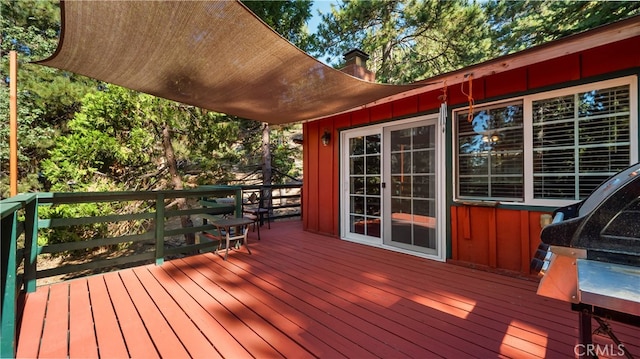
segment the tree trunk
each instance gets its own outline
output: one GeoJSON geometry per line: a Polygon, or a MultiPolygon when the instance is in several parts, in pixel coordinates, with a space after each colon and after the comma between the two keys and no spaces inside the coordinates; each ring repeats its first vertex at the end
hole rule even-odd
{"type": "MultiPolygon", "coordinates": [[[[262,200],[261,202],[265,207],[270,209],[272,206],[271,185],[272,177],[271,157],[270,144],[270,128],[268,123],[263,123],[262,140],[262,147],[263,163],[262,168],[263,182],[263,186],[266,186],[262,190],[262,195],[261,193],[262,200]]],[[[271,209],[268,217],[271,217],[271,209]]]]}
{"type": "MultiPolygon", "coordinates": [[[[177,164],[174,151],[171,140],[171,135],[169,125],[165,123],[162,132],[162,138],[165,155],[171,178],[173,189],[178,190],[182,190],[183,188],[182,179],[178,173],[177,164]]],[[[189,215],[185,216],[180,216],[181,224],[182,228],[188,228],[193,227],[193,223],[189,215]]],[[[175,199],[179,210],[189,209],[186,198],[183,197],[175,199]]],[[[192,233],[188,233],[184,235],[185,237],[186,245],[195,244],[195,235],[192,233]]]]}

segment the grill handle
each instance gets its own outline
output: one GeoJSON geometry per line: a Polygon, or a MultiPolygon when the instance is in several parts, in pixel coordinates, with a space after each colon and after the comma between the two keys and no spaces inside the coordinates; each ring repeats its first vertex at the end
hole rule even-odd
{"type": "Polygon", "coordinates": [[[563,221],[564,219],[564,213],[562,212],[557,212],[554,217],[552,223],[553,224],[559,223],[563,221]]]}

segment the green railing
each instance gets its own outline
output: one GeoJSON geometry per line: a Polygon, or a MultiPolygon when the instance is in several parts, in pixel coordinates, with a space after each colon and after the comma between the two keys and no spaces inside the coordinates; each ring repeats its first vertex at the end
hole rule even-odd
{"type": "Polygon", "coordinates": [[[301,216],[302,198],[301,194],[302,184],[298,183],[290,184],[264,185],[242,185],[243,191],[243,200],[246,206],[252,194],[255,194],[256,199],[253,205],[262,208],[267,208],[270,212],[269,220],[274,220],[301,216]]]}
{"type": "Polygon", "coordinates": [[[216,228],[194,220],[193,227],[166,228],[167,222],[175,217],[190,216],[212,212],[210,208],[195,205],[181,210],[167,206],[182,198],[193,204],[204,198],[235,197],[235,216],[242,216],[243,191],[241,186],[204,186],[196,189],[180,191],[44,193],[18,195],[0,202],[1,224],[0,250],[1,254],[2,326],[0,346],[0,357],[7,358],[15,356],[18,299],[21,293],[35,291],[37,279],[85,271],[91,271],[133,263],[163,263],[166,256],[181,254],[191,254],[214,249],[218,244],[211,241],[202,241],[171,248],[165,247],[165,238],[190,234],[197,238],[197,233],[216,228]],[[152,224],[142,231],[105,238],[92,238],[88,240],[38,245],[38,231],[77,226],[83,226],[101,223],[120,223],[126,221],[143,221],[152,224]],[[107,259],[94,260],[79,264],[68,264],[48,269],[37,271],[38,257],[47,253],[51,255],[140,242],[153,245],[151,251],[107,259]],[[130,213],[76,218],[40,218],[38,214],[42,206],[68,205],[100,202],[133,203],[140,207],[130,213]]]}

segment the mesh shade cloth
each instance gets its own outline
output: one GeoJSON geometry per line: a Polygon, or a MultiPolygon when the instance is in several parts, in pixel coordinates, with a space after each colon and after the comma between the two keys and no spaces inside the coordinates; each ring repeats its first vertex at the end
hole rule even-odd
{"type": "Polygon", "coordinates": [[[58,49],[51,57],[37,63],[76,73],[146,93],[218,112],[270,123],[287,123],[320,118],[355,108],[395,94],[419,87],[419,85],[386,85],[369,83],[345,74],[321,63],[300,50],[276,33],[239,2],[231,1],[66,1],[62,3],[62,32],[58,49]]]}

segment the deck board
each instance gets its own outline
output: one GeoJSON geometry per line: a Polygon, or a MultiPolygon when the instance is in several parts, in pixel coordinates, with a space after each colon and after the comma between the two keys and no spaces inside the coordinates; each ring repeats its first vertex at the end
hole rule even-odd
{"type": "MultiPolygon", "coordinates": [[[[190,318],[185,315],[183,310],[174,300],[171,296],[154,276],[149,272],[148,267],[141,267],[133,270],[136,275],[155,304],[156,308],[161,308],[161,314],[167,322],[189,354],[189,356],[201,358],[208,357],[214,358],[217,353],[212,344],[202,333],[192,321],[190,318]]],[[[170,288],[172,283],[167,286],[170,288]]]]}
{"type": "MultiPolygon", "coordinates": [[[[443,307],[426,314],[424,309],[410,301],[405,301],[402,296],[366,285],[365,290],[354,291],[354,288],[362,287],[362,284],[345,276],[339,276],[329,272],[317,272],[300,266],[298,267],[289,267],[286,272],[293,272],[305,278],[307,282],[315,284],[319,288],[329,289],[333,295],[338,296],[343,305],[357,304],[351,307],[354,313],[364,318],[377,319],[376,324],[385,329],[419,343],[425,332],[429,331],[431,339],[436,342],[429,342],[429,349],[434,349],[448,357],[458,357],[472,355],[485,356],[494,355],[493,351],[486,348],[498,338],[486,338],[475,333],[467,326],[463,329],[459,329],[461,334],[455,335],[456,328],[450,323],[448,315],[442,311],[443,307]],[[395,314],[392,322],[380,314],[385,310],[391,310],[395,314]]],[[[488,328],[480,326],[479,331],[484,332],[488,328]]]]}
{"type": "Polygon", "coordinates": [[[89,288],[91,305],[95,326],[95,333],[100,356],[107,358],[125,358],[129,356],[113,305],[110,298],[103,276],[92,276],[87,279],[87,284],[89,288]]]}
{"type": "MultiPolygon", "coordinates": [[[[339,318],[342,308],[319,305],[319,300],[311,295],[305,293],[294,287],[289,287],[284,291],[279,287],[276,279],[272,277],[269,273],[259,272],[257,268],[253,268],[255,273],[259,273],[258,276],[274,286],[273,290],[283,293],[288,293],[285,297],[287,301],[298,307],[303,311],[313,316],[318,321],[333,329],[333,335],[336,336],[336,331],[348,338],[363,345],[370,341],[370,337],[365,334],[361,329],[357,330],[353,330],[353,326],[349,326],[344,319],[339,318]]],[[[216,272],[222,272],[225,268],[233,273],[226,273],[225,279],[231,281],[245,280],[250,279],[238,275],[233,271],[234,267],[229,264],[231,262],[224,262],[222,270],[209,269],[214,276],[216,272]]],[[[397,350],[392,349],[382,341],[370,344],[369,350],[375,350],[382,355],[398,355],[397,350]]],[[[212,261],[206,266],[216,265],[218,262],[212,261]]],[[[251,277],[254,275],[250,274],[246,277],[251,277]]],[[[211,256],[202,256],[211,258],[211,256]]],[[[262,287],[268,290],[268,287],[262,287]]]]}
{"type": "Polygon", "coordinates": [[[163,314],[153,301],[152,297],[153,293],[148,293],[146,289],[147,282],[145,285],[141,283],[133,270],[127,271],[120,271],[119,274],[126,289],[131,297],[136,309],[139,314],[142,321],[161,357],[166,358],[181,358],[188,357],[188,352],[178,338],[172,327],[167,321],[163,314]]]}
{"type": "MultiPolygon", "coordinates": [[[[355,295],[317,280],[299,268],[285,267],[275,268],[264,267],[259,276],[267,278],[273,275],[274,281],[295,287],[304,296],[320,297],[325,298],[323,302],[315,301],[316,307],[331,311],[335,316],[354,328],[363,332],[382,337],[387,345],[396,348],[403,348],[399,354],[408,355],[414,357],[438,355],[432,351],[441,345],[435,343],[426,348],[420,345],[423,334],[402,323],[403,317],[392,320],[379,313],[385,310],[384,306],[375,306],[364,303],[355,295]],[[417,343],[414,347],[409,347],[405,342],[417,343]],[[330,288],[331,294],[327,295],[326,288],[330,288]],[[301,276],[305,280],[300,280],[301,276]]],[[[244,266],[248,276],[256,272],[260,263],[251,263],[251,266],[244,266]]],[[[450,348],[445,356],[460,356],[466,353],[450,348]]],[[[482,354],[481,348],[476,348],[478,355],[482,354]]],[[[270,262],[267,260],[257,259],[261,263],[270,262]]],[[[277,261],[270,263],[279,264],[278,259],[271,259],[277,261]]],[[[353,290],[354,287],[347,287],[347,290],[353,290]]]]}
{"type": "Polygon", "coordinates": [[[210,343],[215,347],[216,352],[209,354],[211,358],[218,356],[222,357],[241,358],[249,358],[251,357],[247,352],[229,333],[194,297],[197,297],[193,290],[189,291],[190,285],[184,281],[192,282],[185,276],[181,278],[169,275],[165,268],[159,267],[151,267],[150,272],[160,280],[164,287],[172,288],[172,296],[188,316],[207,338],[210,343]]]}
{"type": "MultiPolygon", "coordinates": [[[[277,330],[273,330],[272,326],[255,312],[252,308],[257,301],[253,298],[242,300],[233,289],[234,283],[229,282],[230,286],[224,288],[220,288],[217,280],[216,274],[209,266],[215,266],[215,262],[209,261],[188,261],[192,268],[198,271],[204,280],[200,282],[228,311],[230,315],[235,316],[236,326],[241,322],[245,325],[241,327],[245,333],[239,333],[236,337],[239,341],[247,337],[255,337],[255,340],[263,345],[259,352],[251,353],[257,357],[274,357],[278,356],[287,357],[300,357],[305,358],[310,356],[308,352],[302,348],[294,344],[292,340],[283,333],[277,330]]],[[[218,262],[219,258],[213,254],[206,254],[192,259],[198,260],[205,256],[209,256],[218,262]]]]}
{"type": "Polygon", "coordinates": [[[135,358],[159,358],[159,355],[150,336],[133,303],[120,277],[119,272],[108,273],[103,276],[108,289],[110,299],[113,304],[114,310],[117,316],[121,332],[130,357],[135,358]]]}
{"type": "MultiPolygon", "coordinates": [[[[277,222],[261,233],[262,241],[251,241],[253,256],[243,251],[231,251],[227,262],[213,252],[172,260],[160,266],[150,265],[44,286],[26,296],[17,345],[19,357],[119,358],[124,357],[217,358],[438,358],[572,358],[577,340],[577,316],[566,303],[537,296],[535,281],[437,262],[302,231],[300,222],[277,222]]],[[[634,355],[640,354],[640,332],[638,328],[611,322],[615,333],[634,355]]],[[[610,345],[610,340],[597,337],[595,342],[610,345]]]]}
{"type": "Polygon", "coordinates": [[[177,268],[193,282],[195,288],[191,288],[198,296],[198,300],[201,306],[211,314],[250,354],[255,357],[282,357],[279,353],[254,330],[250,326],[245,323],[254,321],[255,317],[248,318],[251,314],[245,303],[240,302],[231,296],[220,285],[233,285],[229,283],[216,282],[202,273],[207,271],[207,267],[201,268],[197,265],[191,266],[182,260],[178,261],[177,268]]]}
{"type": "MultiPolygon", "coordinates": [[[[270,287],[268,283],[261,287],[259,278],[254,278],[256,281],[248,280],[247,283],[252,284],[234,288],[234,292],[242,292],[265,305],[255,305],[251,308],[259,315],[268,320],[277,328],[297,340],[319,356],[333,358],[338,358],[342,356],[341,352],[351,348],[361,359],[372,355],[363,349],[359,350],[353,348],[353,344],[342,336],[336,337],[334,331],[324,326],[318,324],[310,317],[311,313],[299,309],[293,305],[294,301],[279,295],[275,297],[276,288],[270,287]],[[314,335],[304,329],[315,324],[316,328],[314,335]],[[284,317],[283,313],[289,313],[289,317],[284,317]]],[[[233,278],[232,274],[221,273],[222,278],[233,278]]]]}
{"type": "Polygon", "coordinates": [[[93,325],[94,321],[90,302],[88,285],[87,281],[81,280],[70,282],[69,303],[69,356],[79,358],[98,358],[96,335],[93,325]]]}
{"type": "Polygon", "coordinates": [[[68,340],[67,335],[68,331],[69,301],[69,284],[63,284],[65,285],[51,286],[49,292],[49,298],[45,318],[38,357],[43,358],[57,358],[66,357],[68,352],[68,340]]]}
{"type": "Polygon", "coordinates": [[[49,291],[50,286],[44,286],[39,288],[35,292],[28,294],[28,299],[24,304],[23,314],[20,322],[19,333],[30,333],[27,335],[22,335],[17,343],[17,352],[21,354],[24,358],[37,358],[40,346],[40,341],[44,323],[43,319],[46,313],[49,291]]]}

